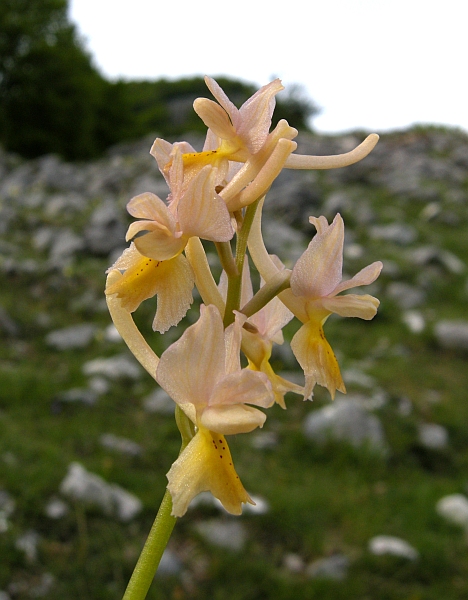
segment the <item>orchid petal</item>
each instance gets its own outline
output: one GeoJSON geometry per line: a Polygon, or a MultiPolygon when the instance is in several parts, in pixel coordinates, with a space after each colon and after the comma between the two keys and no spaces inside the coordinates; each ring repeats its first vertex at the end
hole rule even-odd
{"type": "Polygon", "coordinates": [[[225,376],[216,386],[208,403],[209,406],[220,406],[224,405],[249,404],[259,406],[266,408],[270,407],[274,401],[272,394],[271,387],[266,376],[260,373],[245,369],[240,372],[234,373],[225,376]]]}
{"type": "Polygon", "coordinates": [[[187,237],[182,237],[168,236],[165,232],[157,229],[134,239],[134,243],[139,252],[143,255],[155,260],[164,261],[170,260],[180,254],[183,250],[187,242],[187,237]]]}
{"type": "Polygon", "coordinates": [[[226,441],[222,435],[200,427],[197,433],[173,465],[167,475],[168,481],[168,489],[171,495],[173,504],[172,515],[179,518],[184,515],[190,502],[195,496],[204,491],[209,491],[220,500],[226,510],[232,514],[239,515],[242,511],[242,503],[254,503],[245,490],[233,466],[230,452],[226,441]]]}
{"type": "Polygon", "coordinates": [[[145,219],[158,222],[165,226],[171,231],[175,231],[175,219],[168,209],[165,203],[156,195],[150,192],[146,192],[132,198],[127,204],[127,210],[133,217],[145,219]]]}
{"type": "Polygon", "coordinates": [[[279,79],[275,80],[264,86],[243,104],[239,111],[239,115],[241,119],[241,126],[236,129],[239,135],[248,139],[247,145],[251,153],[254,154],[259,151],[265,142],[268,135],[272,116],[275,106],[275,95],[284,88],[279,79]]]}
{"type": "Polygon", "coordinates": [[[236,132],[226,112],[222,107],[211,100],[204,98],[199,98],[194,101],[193,107],[195,111],[207,127],[211,130],[220,138],[227,140],[229,140],[236,136],[236,132]]]}
{"type": "Polygon", "coordinates": [[[349,280],[341,282],[333,291],[334,296],[335,295],[345,290],[373,283],[379,275],[383,267],[383,262],[377,261],[364,268],[349,280]]]}
{"type": "Polygon", "coordinates": [[[189,402],[197,406],[205,406],[217,383],[224,377],[225,371],[224,331],[221,317],[218,311],[213,305],[206,307],[202,306],[200,318],[195,324],[186,329],[181,338],[169,347],[161,356],[156,376],[158,382],[174,400],[178,404],[183,404],[189,402]]]}
{"type": "Polygon", "coordinates": [[[363,295],[347,294],[347,295],[323,298],[321,302],[324,308],[343,317],[356,317],[367,320],[371,320],[375,316],[378,307],[380,303],[378,299],[370,295],[363,295]]]}
{"type": "Polygon", "coordinates": [[[177,325],[186,314],[193,301],[192,292],[194,284],[194,277],[193,272],[185,256],[181,254],[170,260],[161,262],[162,272],[157,287],[158,301],[156,314],[152,325],[153,330],[163,333],[173,326],[177,325]]]}
{"type": "Polygon", "coordinates": [[[342,272],[342,260],[344,237],[344,225],[341,217],[338,213],[330,226],[315,235],[307,249],[298,260],[292,271],[291,280],[291,289],[294,295],[316,298],[328,295],[335,289],[341,280],[342,272]]]}
{"type": "Polygon", "coordinates": [[[227,113],[233,125],[236,130],[239,123],[239,111],[235,105],[231,102],[225,93],[219,85],[213,78],[206,76],[205,78],[205,82],[208,88],[218,102],[224,109],[227,113]]]}
{"type": "Polygon", "coordinates": [[[291,341],[291,348],[302,369],[304,370],[306,380],[304,398],[306,399],[311,396],[315,383],[325,387],[329,390],[332,400],[337,389],[345,394],[345,387],[341,375],[337,360],[329,344],[324,335],[320,322],[313,321],[309,321],[300,328],[291,341]]]}
{"type": "Polygon", "coordinates": [[[191,181],[185,193],[179,201],[178,206],[178,215],[180,227],[186,236],[194,236],[213,241],[229,241],[234,235],[228,210],[224,201],[215,191],[216,170],[210,166],[206,166],[191,181]]]}
{"type": "Polygon", "coordinates": [[[262,427],[266,419],[266,415],[257,409],[241,404],[229,406],[215,406],[207,408],[203,413],[201,417],[201,424],[205,427],[215,431],[224,435],[230,435],[242,433],[249,433],[258,427],[262,427]]]}
{"type": "Polygon", "coordinates": [[[108,271],[125,269],[124,274],[110,285],[106,290],[106,294],[110,295],[117,294],[117,297],[121,299],[121,305],[129,312],[134,312],[143,301],[156,295],[159,285],[158,280],[160,276],[162,262],[140,255],[133,243],[108,271]]]}

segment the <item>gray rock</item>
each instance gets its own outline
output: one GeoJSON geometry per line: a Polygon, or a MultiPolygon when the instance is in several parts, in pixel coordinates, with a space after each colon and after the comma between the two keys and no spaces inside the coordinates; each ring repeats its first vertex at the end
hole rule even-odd
{"type": "Polygon", "coordinates": [[[0,533],[8,532],[9,526],[9,518],[13,513],[15,509],[15,502],[9,493],[5,490],[0,490],[0,533]]]}
{"type": "Polygon", "coordinates": [[[409,543],[404,540],[397,537],[382,535],[371,538],[369,542],[369,551],[375,555],[384,555],[388,554],[411,560],[416,560],[419,556],[418,551],[412,547],[409,543]]]}
{"type": "Polygon", "coordinates": [[[304,432],[307,438],[319,444],[323,444],[330,439],[348,442],[356,447],[366,445],[375,450],[386,451],[386,443],[382,427],[378,418],[367,411],[356,400],[339,398],[329,405],[308,415],[304,424],[304,432]]]}
{"type": "Polygon", "coordinates": [[[125,238],[126,228],[122,221],[121,213],[113,200],[108,199],[93,212],[89,225],[85,228],[84,233],[87,247],[93,254],[100,255],[108,255],[114,250],[122,245],[122,240],[125,238]]]}
{"type": "Polygon", "coordinates": [[[133,441],[128,439],[116,436],[111,433],[100,435],[99,441],[104,448],[105,448],[118,453],[130,456],[139,456],[143,453],[143,449],[140,445],[133,441]]]}
{"type": "Polygon", "coordinates": [[[125,522],[134,518],[142,510],[142,503],[137,497],[118,486],[114,484],[109,484],[97,475],[89,472],[80,464],[75,462],[70,464],[67,474],[60,486],[60,492],[67,497],[76,500],[80,501],[89,506],[95,506],[99,508],[108,516],[114,516],[121,521],[125,522]]]}
{"type": "Polygon", "coordinates": [[[88,376],[101,375],[107,377],[112,380],[118,380],[124,378],[136,380],[140,378],[142,373],[142,370],[136,360],[132,357],[126,354],[124,354],[106,358],[99,358],[86,362],[83,366],[83,373],[88,376]]]}
{"type": "Polygon", "coordinates": [[[14,320],[10,317],[5,309],[0,305],[0,332],[4,331],[3,332],[10,336],[14,337],[18,336],[20,331],[18,326],[14,320]]]}
{"type": "Polygon", "coordinates": [[[340,581],[346,579],[347,573],[350,563],[349,559],[344,554],[335,554],[335,555],[317,560],[311,563],[306,569],[306,575],[311,578],[323,578],[336,580],[340,581]]]}
{"type": "Polygon", "coordinates": [[[426,295],[424,291],[416,287],[406,283],[396,281],[398,282],[393,282],[388,285],[386,291],[388,297],[393,299],[401,309],[410,309],[423,304],[426,299],[426,295]]]}
{"type": "Polygon", "coordinates": [[[253,448],[260,450],[270,450],[275,448],[278,444],[278,436],[275,432],[267,431],[259,431],[254,434],[250,436],[250,442],[253,448]]]}
{"type": "Polygon", "coordinates": [[[33,530],[29,530],[17,538],[15,543],[15,547],[23,552],[27,561],[31,563],[36,562],[37,558],[37,547],[39,542],[41,538],[37,532],[33,530]]]}
{"type": "Polygon", "coordinates": [[[447,250],[432,246],[423,246],[413,250],[410,254],[410,259],[415,265],[419,266],[436,265],[441,266],[450,273],[457,274],[463,273],[466,268],[466,264],[455,255],[447,250]]]}
{"type": "Polygon", "coordinates": [[[417,233],[415,229],[409,225],[402,223],[393,223],[386,225],[375,225],[370,228],[369,233],[372,238],[396,243],[400,245],[408,245],[414,242],[417,237],[417,233]]]}
{"type": "Polygon", "coordinates": [[[247,539],[247,533],[244,525],[238,521],[227,521],[220,519],[211,519],[211,520],[200,522],[195,525],[195,530],[207,541],[214,546],[238,552],[242,550],[247,539]]]}
{"type": "Polygon", "coordinates": [[[182,563],[179,557],[171,550],[166,548],[162,556],[157,570],[156,577],[162,577],[178,575],[182,570],[182,563]]]}
{"type": "Polygon", "coordinates": [[[448,432],[445,427],[434,423],[421,423],[418,428],[418,438],[420,443],[427,448],[431,449],[440,450],[447,447],[449,439],[448,432]]]}
{"type": "Polygon", "coordinates": [[[51,519],[56,520],[62,518],[68,514],[69,510],[69,505],[59,498],[53,496],[47,503],[45,507],[45,515],[51,519]]]}
{"type": "Polygon", "coordinates": [[[437,323],[434,328],[435,335],[438,342],[443,348],[468,352],[468,322],[459,320],[445,320],[437,323]]]}
{"type": "Polygon", "coordinates": [[[57,400],[60,402],[71,403],[82,403],[91,406],[95,404],[99,395],[94,390],[85,388],[73,388],[62,393],[57,396],[57,400]]]}
{"type": "Polygon", "coordinates": [[[411,332],[417,334],[423,332],[426,326],[426,323],[423,315],[420,311],[410,310],[403,313],[402,318],[403,321],[411,332]]]}
{"type": "Polygon", "coordinates": [[[112,343],[119,343],[123,342],[123,340],[119,333],[114,324],[111,323],[111,324],[106,327],[104,334],[104,339],[109,342],[112,343]]]}
{"type": "Polygon", "coordinates": [[[303,560],[301,556],[297,554],[293,553],[287,553],[283,558],[283,567],[288,571],[295,574],[301,573],[304,569],[305,565],[303,560]]]}
{"type": "Polygon", "coordinates": [[[445,496],[438,501],[436,505],[436,512],[450,523],[464,527],[468,530],[468,498],[462,494],[453,494],[445,496]]]}
{"type": "Polygon", "coordinates": [[[61,266],[67,263],[72,256],[78,252],[82,251],[85,247],[85,241],[78,235],[68,228],[56,232],[52,240],[50,251],[50,264],[53,266],[61,266]]]}
{"type": "Polygon", "coordinates": [[[84,348],[91,344],[94,339],[97,329],[96,325],[90,324],[80,324],[53,331],[47,334],[45,338],[46,344],[58,350],[67,350],[71,349],[84,348]]]}

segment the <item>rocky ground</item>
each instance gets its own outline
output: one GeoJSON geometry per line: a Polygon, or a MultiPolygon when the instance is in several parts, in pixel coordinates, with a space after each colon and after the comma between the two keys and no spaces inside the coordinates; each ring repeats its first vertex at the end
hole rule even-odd
{"type": "MultiPolygon", "coordinates": [[[[400,598],[457,599],[468,595],[467,546],[462,532],[468,532],[468,447],[466,398],[468,342],[468,275],[468,135],[453,130],[421,128],[385,135],[371,155],[360,163],[346,169],[319,172],[283,171],[266,198],[264,230],[268,248],[292,265],[315,233],[307,217],[341,213],[346,225],[345,270],[351,275],[374,260],[384,261],[383,274],[370,291],[382,301],[378,316],[371,324],[332,318],[326,327],[341,364],[348,393],[332,402],[320,391],[312,405],[291,396],[286,413],[278,409],[261,432],[233,441],[233,451],[242,477],[258,506],[237,520],[226,516],[208,497],[200,496],[178,530],[159,571],[165,596],[148,597],[201,598],[222,593],[224,581],[245,581],[232,598],[400,598]]],[[[51,155],[31,162],[1,152],[0,167],[0,577],[0,598],[119,598],[165,486],[164,475],[177,453],[178,439],[171,415],[173,406],[128,353],[108,318],[103,295],[105,271],[125,247],[126,203],[135,194],[150,190],[165,199],[167,188],[149,152],[152,138],[116,148],[94,163],[68,164],[51,155]]],[[[316,154],[346,153],[365,137],[355,134],[335,137],[302,136],[298,152],[316,154]]],[[[275,364],[297,379],[297,365],[287,348],[279,348],[275,364]]],[[[154,306],[140,309],[139,322],[147,332],[154,306]]],[[[177,335],[172,331],[163,339],[153,336],[158,351],[177,335]]]]}

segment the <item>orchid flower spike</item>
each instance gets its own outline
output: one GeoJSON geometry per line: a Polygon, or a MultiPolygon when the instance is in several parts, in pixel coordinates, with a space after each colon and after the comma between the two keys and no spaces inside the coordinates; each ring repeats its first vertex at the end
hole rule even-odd
{"type": "Polygon", "coordinates": [[[198,431],[168,472],[168,489],[172,496],[174,516],[183,516],[192,498],[203,491],[209,491],[219,499],[229,513],[241,514],[241,503],[252,502],[242,485],[233,466],[229,448],[224,436],[248,432],[262,426],[267,416],[256,407],[268,408],[274,401],[271,386],[265,374],[246,369],[241,369],[240,360],[241,328],[245,317],[237,315],[236,322],[224,330],[221,316],[216,306],[202,306],[199,321],[188,328],[179,340],[173,344],[162,354],[156,373],[157,381],[181,408],[197,428],[198,431]]]}

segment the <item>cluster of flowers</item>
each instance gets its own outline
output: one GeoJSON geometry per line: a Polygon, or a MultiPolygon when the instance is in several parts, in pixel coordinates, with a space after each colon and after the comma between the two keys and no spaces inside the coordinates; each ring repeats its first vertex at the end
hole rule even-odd
{"type": "Polygon", "coordinates": [[[234,469],[225,435],[249,432],[263,425],[267,417],[263,411],[276,403],[285,408],[284,395],[291,391],[311,399],[315,383],[327,387],[333,398],[336,390],[346,392],[337,361],[323,333],[323,325],[330,314],[373,319],[380,302],[370,295],[338,294],[342,291],[372,283],[382,270],[380,261],[369,265],[348,281],[342,281],[343,221],[339,213],[330,225],[324,216],[309,218],[318,232],[291,271],[276,256],[269,255],[262,240],[261,213],[265,195],[282,168],[301,169],[334,168],[349,165],[367,156],[379,139],[374,133],[352,152],[336,156],[319,157],[295,155],[297,131],[282,119],[270,133],[276,94],[283,88],[278,79],[265,86],[237,109],[214,80],[206,77],[206,83],[217,102],[203,98],[194,101],[194,108],[208,128],[203,151],[198,152],[186,142],[170,143],[156,138],[151,151],[170,189],[166,203],[153,193],[143,193],[128,202],[128,212],[138,220],[130,225],[126,238],[132,244],[108,271],[106,295],[113,322],[135,356],[178,405],[178,425],[188,442],[168,473],[168,489],[172,497],[174,516],[182,516],[194,496],[209,489],[231,514],[240,514],[242,503],[251,501],[234,469]],[[152,329],[163,333],[180,322],[193,302],[192,293],[195,284],[203,301],[198,322],[192,325],[158,358],[136,327],[131,315],[143,301],[157,295],[157,309],[152,329]],[[283,344],[282,328],[295,316],[302,324],[290,345],[306,377],[303,387],[277,376],[269,362],[273,344],[283,344]],[[223,270],[219,283],[214,282],[201,239],[215,243],[223,270]],[[260,288],[254,294],[246,252],[262,277],[260,288]],[[241,368],[241,351],[249,364],[241,368]],[[237,238],[234,255],[230,244],[233,238],[237,238]]]}

